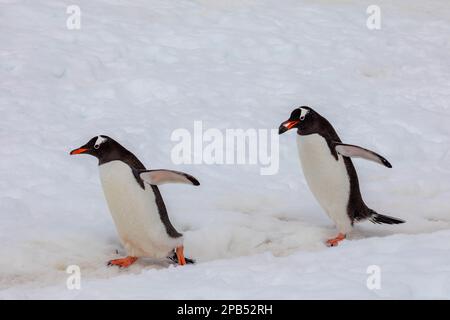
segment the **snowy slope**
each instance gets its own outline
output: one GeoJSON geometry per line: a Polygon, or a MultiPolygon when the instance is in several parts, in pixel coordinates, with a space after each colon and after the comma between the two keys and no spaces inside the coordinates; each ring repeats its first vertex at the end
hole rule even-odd
{"type": "Polygon", "coordinates": [[[66,7],[75,1],[39,0],[0,0],[0,255],[0,298],[431,298],[450,298],[450,57],[450,3],[445,0],[377,1],[382,11],[382,29],[372,31],[366,28],[366,9],[373,1],[357,0],[257,0],[210,1],[122,0],[76,1],[82,11],[82,30],[66,29],[66,7]],[[351,237],[338,248],[326,248],[322,243],[336,232],[332,224],[313,199],[299,167],[294,132],[280,136],[280,170],[275,176],[261,176],[257,165],[174,165],[171,161],[171,133],[178,128],[193,129],[194,121],[202,120],[205,128],[276,128],[297,105],[310,105],[330,120],[344,141],[380,151],[395,167],[390,170],[363,160],[355,160],[365,200],[375,210],[409,221],[399,226],[358,225],[351,237]],[[187,171],[203,183],[199,188],[171,185],[161,187],[173,224],[186,235],[186,254],[199,260],[197,265],[178,269],[156,261],[141,261],[126,271],[106,267],[105,262],[123,252],[101,191],[95,159],[87,157],[69,157],[68,152],[98,134],[108,134],[124,144],[148,166],[187,171]],[[65,267],[74,264],[82,269],[82,291],[67,291],[65,267]],[[368,265],[381,266],[381,290],[369,290],[366,285],[368,265]],[[174,282],[181,289],[173,292],[174,282]]]}

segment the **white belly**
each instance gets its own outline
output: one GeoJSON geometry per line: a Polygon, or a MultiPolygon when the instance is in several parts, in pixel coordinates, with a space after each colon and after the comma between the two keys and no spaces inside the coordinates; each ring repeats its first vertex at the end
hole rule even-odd
{"type": "Polygon", "coordinates": [[[303,136],[297,135],[297,141],[302,168],[309,187],[316,199],[336,225],[339,231],[343,233],[349,233],[352,227],[350,219],[347,213],[347,208],[350,192],[350,182],[342,156],[338,154],[338,162],[331,153],[326,140],[321,136],[317,134],[303,136]]]}
{"type": "Polygon", "coordinates": [[[176,247],[182,244],[182,237],[174,239],[168,236],[165,227],[160,218],[157,206],[155,202],[155,197],[151,187],[147,185],[145,190],[140,187],[135,178],[130,167],[122,161],[112,161],[99,166],[100,173],[100,177],[106,199],[117,230],[122,243],[130,256],[141,257],[161,258],[166,257],[169,252],[176,247]]]}

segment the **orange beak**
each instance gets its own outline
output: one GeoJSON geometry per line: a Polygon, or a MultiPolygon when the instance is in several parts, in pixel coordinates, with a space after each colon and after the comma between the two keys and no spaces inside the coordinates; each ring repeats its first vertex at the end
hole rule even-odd
{"type": "Polygon", "coordinates": [[[70,155],[75,155],[84,153],[90,149],[82,148],[77,148],[79,149],[75,149],[70,152],[70,155]]]}
{"type": "Polygon", "coordinates": [[[301,121],[297,120],[287,120],[280,125],[279,130],[279,134],[281,134],[289,130],[299,123],[301,121]]]}

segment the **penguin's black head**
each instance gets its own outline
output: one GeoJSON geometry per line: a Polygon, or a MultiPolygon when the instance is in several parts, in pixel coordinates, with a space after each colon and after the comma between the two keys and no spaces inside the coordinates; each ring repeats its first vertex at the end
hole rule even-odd
{"type": "Polygon", "coordinates": [[[314,133],[316,129],[317,125],[320,120],[320,115],[315,112],[312,108],[306,106],[302,106],[293,110],[288,120],[284,121],[279,128],[279,135],[293,128],[297,128],[298,134],[303,135],[314,133]]]}
{"type": "Polygon", "coordinates": [[[107,136],[103,135],[99,135],[91,139],[84,145],[78,148],[71,151],[70,155],[84,154],[88,154],[93,156],[97,158],[101,161],[102,159],[111,157],[112,154],[118,153],[123,147],[113,139],[107,136]]]}

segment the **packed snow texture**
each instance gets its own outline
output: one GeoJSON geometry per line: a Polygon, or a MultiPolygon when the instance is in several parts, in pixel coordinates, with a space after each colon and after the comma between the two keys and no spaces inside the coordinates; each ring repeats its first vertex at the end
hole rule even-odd
{"type": "Polygon", "coordinates": [[[287,298],[450,298],[450,3],[446,0],[376,1],[381,9],[381,30],[368,30],[366,9],[374,1],[358,0],[173,0],[78,0],[0,0],[0,298],[177,298],[287,298]],[[299,166],[294,131],[280,136],[280,166],[277,175],[262,176],[258,165],[173,165],[171,133],[180,127],[192,130],[194,121],[202,120],[205,128],[275,129],[299,105],[311,105],[331,122],[344,141],[378,151],[394,165],[392,170],[364,160],[354,159],[366,203],[378,212],[407,220],[404,225],[388,226],[362,222],[338,248],[327,248],[323,243],[337,231],[311,194],[299,166]],[[160,187],[173,223],[185,236],[185,253],[199,263],[177,268],[164,261],[141,260],[126,271],[105,266],[107,261],[124,255],[101,190],[96,159],[88,156],[71,157],[67,153],[100,133],[114,137],[137,155],[149,167],[186,171],[200,180],[202,186],[166,185],[160,187]],[[81,290],[66,289],[66,267],[78,264],[82,274],[81,290]],[[67,30],[67,5],[78,4],[81,10],[81,30],[67,30]],[[381,289],[369,291],[367,268],[373,264],[381,269],[381,289]]]}

